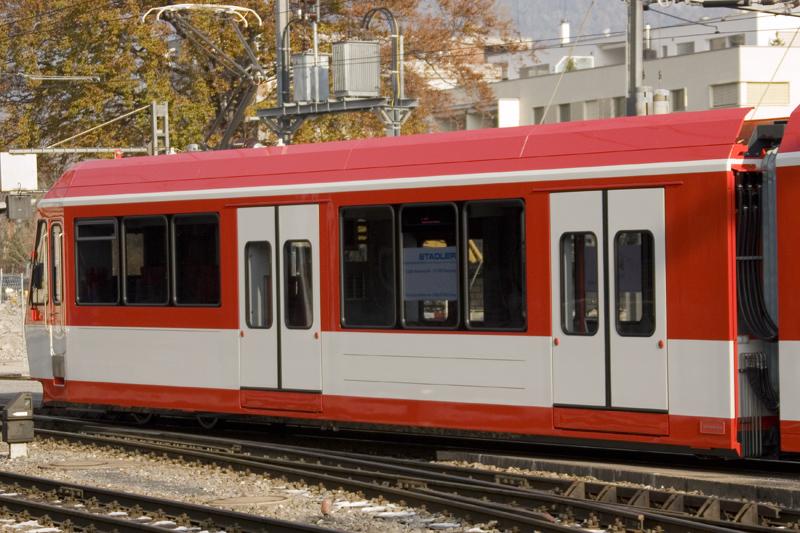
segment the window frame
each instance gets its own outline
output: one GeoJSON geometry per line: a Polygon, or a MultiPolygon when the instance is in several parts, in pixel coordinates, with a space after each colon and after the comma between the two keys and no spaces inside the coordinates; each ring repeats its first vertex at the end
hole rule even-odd
{"type": "Polygon", "coordinates": [[[168,259],[170,263],[170,276],[169,280],[171,288],[170,302],[172,306],[179,307],[214,308],[218,308],[222,306],[223,291],[222,292],[221,231],[220,216],[218,212],[186,212],[171,215],[170,219],[168,241],[169,239],[170,253],[168,259]],[[176,240],[175,236],[176,220],[186,217],[196,217],[199,216],[212,216],[215,218],[217,231],[216,262],[219,270],[218,283],[218,298],[216,303],[207,303],[203,304],[189,303],[178,303],[178,296],[177,273],[176,248],[176,240]]]}
{"type": "Polygon", "coordinates": [[[315,288],[313,283],[314,267],[313,244],[310,239],[304,238],[299,239],[288,239],[283,242],[281,259],[284,267],[282,279],[283,283],[282,291],[283,301],[282,311],[283,319],[283,327],[290,330],[309,330],[313,328],[315,323],[314,294],[315,288]],[[287,322],[289,314],[288,311],[288,305],[289,299],[287,295],[288,287],[288,269],[291,267],[287,252],[287,249],[292,243],[307,243],[310,251],[311,257],[311,319],[307,326],[295,326],[291,325],[287,322]]]}
{"type": "MultiPolygon", "coordinates": [[[[614,325],[617,335],[621,337],[644,338],[649,338],[654,336],[657,329],[657,303],[656,299],[657,295],[657,277],[655,259],[655,255],[656,241],[655,237],[650,229],[629,229],[625,228],[616,232],[613,238],[614,278],[614,325]],[[649,333],[632,333],[620,331],[619,310],[619,276],[617,242],[619,235],[625,233],[639,233],[649,235],[651,240],[651,260],[652,269],[651,273],[652,283],[651,287],[652,295],[652,323],[649,333]]],[[[640,324],[645,316],[643,312],[642,319],[629,323],[634,324],[640,324]]],[[[644,289],[642,299],[644,302],[644,289]]]]}
{"type": "Polygon", "coordinates": [[[462,292],[461,271],[461,257],[460,234],[459,205],[454,201],[443,201],[439,202],[420,202],[400,204],[398,209],[397,226],[397,270],[399,294],[397,300],[399,304],[399,322],[401,329],[410,330],[433,330],[452,331],[461,329],[462,321],[462,308],[464,300],[462,292]],[[405,310],[405,290],[403,262],[404,250],[402,237],[403,229],[403,211],[407,208],[423,207],[421,206],[452,206],[454,213],[455,242],[457,249],[457,262],[459,266],[456,270],[457,275],[456,284],[458,292],[458,299],[455,306],[457,312],[454,326],[430,326],[408,325],[406,321],[405,310]]]}
{"type": "Polygon", "coordinates": [[[359,329],[390,330],[397,329],[399,324],[398,318],[400,314],[398,307],[400,300],[398,296],[399,285],[398,281],[399,273],[397,269],[398,261],[398,241],[397,224],[398,218],[395,205],[390,204],[371,204],[367,205],[348,205],[339,207],[339,264],[340,268],[339,275],[340,303],[340,326],[344,329],[359,329]],[[372,208],[380,209],[384,208],[388,209],[391,215],[392,228],[391,233],[392,241],[394,276],[393,282],[392,305],[393,319],[391,325],[361,325],[347,324],[345,315],[344,270],[345,259],[344,254],[344,212],[349,209],[370,209],[372,208]]]}
{"type": "Polygon", "coordinates": [[[463,320],[464,328],[469,331],[508,331],[523,332],[528,330],[527,271],[526,251],[527,247],[526,218],[526,206],[523,198],[508,198],[504,199],[470,200],[462,203],[461,210],[461,246],[458,252],[460,256],[459,276],[464,279],[459,280],[462,297],[459,302],[459,307],[464,307],[463,320]],[[477,327],[472,325],[469,316],[470,297],[468,283],[468,255],[467,251],[469,235],[469,223],[468,209],[470,205],[479,204],[492,204],[490,203],[505,204],[516,204],[521,206],[520,218],[521,240],[521,252],[520,256],[522,280],[522,302],[521,307],[523,314],[523,325],[519,327],[477,327]]]}
{"type": "Polygon", "coordinates": [[[122,282],[122,296],[120,305],[135,307],[162,307],[169,306],[171,301],[172,293],[171,275],[172,261],[170,250],[171,246],[170,221],[168,215],[133,215],[121,217],[121,230],[120,267],[122,282]],[[162,303],[132,303],[128,302],[127,288],[127,248],[126,221],[132,219],[149,219],[162,218],[165,225],[165,243],[166,279],[166,300],[162,303]]]}
{"type": "Polygon", "coordinates": [[[101,217],[97,218],[87,218],[75,219],[74,224],[75,283],[75,304],[78,306],[97,306],[108,307],[121,305],[121,295],[120,284],[122,276],[122,265],[120,264],[119,235],[119,222],[117,217],[101,217]],[[79,269],[79,254],[78,249],[80,241],[101,241],[103,240],[116,240],[118,248],[117,250],[118,272],[117,280],[116,301],[112,302],[99,303],[95,302],[81,302],[79,299],[80,294],[79,279],[80,270],[79,269]],[[101,222],[112,223],[114,227],[114,233],[112,237],[89,237],[81,238],[79,234],[79,226],[96,224],[101,222]]]}
{"type": "Polygon", "coordinates": [[[54,306],[59,306],[63,304],[64,298],[63,292],[64,288],[63,278],[64,272],[64,230],[61,221],[54,221],[50,226],[48,234],[49,246],[48,252],[50,259],[50,263],[49,267],[50,271],[50,300],[54,306]],[[55,241],[53,237],[53,233],[56,226],[59,230],[59,236],[60,244],[59,249],[61,253],[57,255],[54,248],[55,241]],[[56,275],[56,257],[58,257],[59,264],[58,275],[56,275]],[[58,300],[56,297],[57,293],[59,296],[58,300]]]}
{"type": "Polygon", "coordinates": [[[602,255],[604,251],[600,249],[598,237],[594,231],[569,231],[561,234],[559,241],[559,281],[560,293],[559,297],[560,305],[560,324],[562,333],[569,336],[588,337],[594,337],[601,331],[600,324],[600,318],[603,311],[603,307],[600,303],[600,298],[603,293],[600,286],[600,282],[603,278],[600,275],[600,266],[603,260],[602,255]],[[566,327],[565,307],[566,299],[566,291],[564,271],[564,248],[565,238],[572,235],[591,235],[597,244],[596,270],[595,274],[598,281],[597,295],[598,297],[598,322],[597,329],[591,333],[582,333],[570,332],[566,327]]]}
{"type": "Polygon", "coordinates": [[[274,324],[274,300],[273,285],[275,280],[274,275],[273,246],[271,242],[267,240],[260,240],[258,241],[247,241],[245,245],[243,258],[245,269],[244,287],[245,291],[245,323],[249,329],[260,330],[271,330],[274,324]],[[269,292],[267,301],[269,306],[268,320],[266,326],[254,326],[250,319],[251,315],[250,280],[250,270],[249,251],[253,245],[266,244],[267,248],[267,256],[269,260],[269,292]]]}
{"type": "Polygon", "coordinates": [[[50,286],[46,287],[47,292],[43,302],[39,301],[34,301],[34,292],[42,289],[34,289],[33,284],[33,273],[37,264],[41,262],[42,266],[43,276],[47,276],[48,280],[41,280],[49,285],[49,280],[50,274],[48,271],[50,267],[47,260],[47,256],[49,253],[49,228],[47,219],[40,219],[37,224],[36,229],[36,235],[34,245],[34,254],[30,266],[30,276],[28,302],[31,307],[48,306],[50,299],[50,286]],[[44,251],[45,255],[44,261],[41,261],[38,252],[41,246],[42,236],[46,242],[44,251]],[[44,227],[44,233],[41,232],[44,227]]]}

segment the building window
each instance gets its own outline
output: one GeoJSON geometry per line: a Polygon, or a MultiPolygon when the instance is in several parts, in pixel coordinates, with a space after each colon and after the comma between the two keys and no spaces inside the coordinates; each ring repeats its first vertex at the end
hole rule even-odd
{"type": "Polygon", "coordinates": [[[102,220],[81,220],[76,222],[76,258],[77,304],[118,304],[119,267],[118,260],[119,254],[116,219],[104,219],[102,220]]]}
{"type": "Polygon", "coordinates": [[[685,88],[670,90],[670,95],[672,110],[674,112],[679,112],[686,111],[687,107],[687,96],[685,88]]]}
{"type": "Polygon", "coordinates": [[[591,120],[600,118],[599,104],[598,100],[590,100],[585,102],[584,103],[584,119],[591,120]]]}
{"type": "Polygon", "coordinates": [[[220,304],[220,265],[219,242],[219,222],[217,214],[183,214],[173,216],[172,228],[174,304],[182,306],[207,306],[220,304]]]}
{"type": "Polygon", "coordinates": [[[245,247],[245,309],[247,326],[252,329],[269,329],[272,325],[272,253],[270,243],[263,241],[248,242],[245,247]]]}
{"type": "Polygon", "coordinates": [[[719,37],[715,38],[709,39],[709,50],[713,51],[725,49],[727,45],[727,41],[726,37],[719,37]]]}
{"type": "Polygon", "coordinates": [[[30,301],[32,305],[46,305],[48,302],[48,282],[47,259],[47,220],[41,220],[38,224],[35,250],[35,254],[32,263],[30,301]]]}
{"type": "Polygon", "coordinates": [[[62,295],[63,287],[63,269],[62,265],[63,259],[63,232],[61,224],[56,223],[51,226],[50,235],[51,278],[52,301],[54,305],[61,305],[63,297],[62,295]]]}
{"type": "Polygon", "coordinates": [[[615,290],[616,328],[620,336],[651,336],[655,330],[655,268],[653,235],[648,231],[622,231],[615,236],[615,290]]]}
{"type": "Polygon", "coordinates": [[[457,207],[453,204],[428,204],[424,205],[405,205],[400,208],[400,228],[402,256],[402,268],[403,320],[404,326],[414,328],[456,328],[459,323],[459,284],[457,207]]]}
{"type": "Polygon", "coordinates": [[[694,40],[689,42],[677,43],[677,55],[684,55],[693,54],[695,51],[695,44],[694,40]]]}
{"type": "Polygon", "coordinates": [[[465,274],[467,306],[467,326],[472,329],[524,329],[526,320],[524,279],[525,259],[524,207],[521,200],[502,200],[497,201],[469,202],[465,204],[464,213],[466,243],[464,255],[466,265],[465,274]]]}
{"type": "Polygon", "coordinates": [[[564,333],[570,335],[594,335],[599,329],[598,254],[598,244],[596,236],[589,232],[563,234],[560,241],[561,299],[561,326],[564,333]]]}
{"type": "Polygon", "coordinates": [[[541,124],[543,123],[545,107],[543,106],[538,106],[533,108],[533,124],[541,124]]]}
{"type": "Polygon", "coordinates": [[[288,329],[310,329],[313,324],[313,286],[312,253],[311,242],[304,240],[291,240],[284,243],[284,278],[285,324],[288,329]]]}
{"type": "Polygon", "coordinates": [[[770,83],[764,82],[745,82],[746,92],[746,105],[754,106],[759,105],[789,105],[790,101],[790,89],[789,82],[774,82],[770,83]]]}
{"type": "Polygon", "coordinates": [[[341,235],[342,293],[342,325],[346,327],[393,327],[395,323],[395,239],[393,210],[390,206],[344,207],[340,212],[341,235]]]}
{"type": "Polygon", "coordinates": [[[745,42],[745,34],[736,34],[728,37],[728,47],[735,47],[744,46],[745,42]]]}
{"type": "Polygon", "coordinates": [[[569,122],[571,119],[571,104],[567,103],[568,104],[561,104],[558,106],[559,122],[569,122]]]}
{"type": "Polygon", "coordinates": [[[739,105],[739,88],[740,84],[737,82],[731,82],[733,83],[728,83],[711,86],[711,107],[729,107],[739,105]]]}
{"type": "Polygon", "coordinates": [[[169,302],[168,291],[168,258],[167,219],[163,216],[148,216],[144,217],[127,217],[123,219],[124,275],[125,279],[123,299],[126,304],[137,305],[165,305],[169,302]]]}
{"type": "Polygon", "coordinates": [[[624,95],[620,97],[615,97],[613,100],[613,117],[622,117],[627,115],[627,99],[624,95]]]}

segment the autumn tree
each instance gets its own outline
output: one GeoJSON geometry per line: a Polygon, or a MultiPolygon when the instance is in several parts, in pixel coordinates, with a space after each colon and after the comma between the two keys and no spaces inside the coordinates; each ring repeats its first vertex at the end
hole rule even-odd
{"type": "MultiPolygon", "coordinates": [[[[0,5],[0,149],[47,146],[156,100],[169,102],[172,144],[180,149],[205,138],[210,125],[238,80],[219,62],[201,53],[192,42],[182,39],[168,22],[141,21],[141,14],[167,0],[4,0],[0,5]],[[91,81],[40,81],[30,76],[91,76],[91,81]]],[[[389,68],[388,32],[376,21],[369,35],[360,28],[361,18],[370,7],[389,7],[403,28],[406,53],[406,95],[419,99],[420,105],[403,128],[403,134],[430,130],[430,116],[445,105],[448,96],[440,89],[452,86],[464,87],[487,102],[491,93],[476,64],[482,63],[484,46],[493,38],[510,39],[510,22],[496,13],[492,0],[322,0],[321,52],[330,53],[332,42],[348,38],[381,38],[384,72],[389,68]]],[[[272,1],[240,0],[236,4],[256,10],[265,22],[242,28],[247,39],[257,44],[258,61],[267,71],[258,102],[249,107],[248,114],[253,117],[257,108],[275,105],[275,45],[272,1]]],[[[373,115],[356,113],[322,117],[307,122],[295,137],[295,142],[313,142],[383,135],[383,125],[373,115]]],[[[65,146],[143,146],[150,140],[149,113],[139,113],[105,128],[98,129],[65,146]]],[[[190,21],[209,35],[215,47],[237,59],[245,53],[222,15],[200,12],[186,14],[190,21]]],[[[48,187],[70,164],[88,155],[48,155],[39,157],[40,185],[48,187]]],[[[294,52],[310,48],[309,27],[296,25],[291,44],[294,52]]],[[[254,142],[259,129],[250,124],[239,131],[236,143],[254,142]]],[[[211,136],[208,145],[214,146],[219,137],[211,136]]]]}

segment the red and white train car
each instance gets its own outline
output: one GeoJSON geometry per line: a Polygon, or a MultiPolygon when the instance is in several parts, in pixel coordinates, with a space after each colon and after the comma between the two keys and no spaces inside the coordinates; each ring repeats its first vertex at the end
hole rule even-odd
{"type": "Polygon", "coordinates": [[[611,446],[656,448],[736,455],[761,455],[780,439],[784,451],[800,451],[800,300],[797,295],[800,249],[793,239],[800,213],[800,114],[786,124],[747,125],[745,108],[345,142],[83,162],[67,171],[40,203],[27,331],[31,375],[43,383],[45,404],[149,412],[182,412],[208,416],[249,415],[335,426],[431,430],[611,446]]]}

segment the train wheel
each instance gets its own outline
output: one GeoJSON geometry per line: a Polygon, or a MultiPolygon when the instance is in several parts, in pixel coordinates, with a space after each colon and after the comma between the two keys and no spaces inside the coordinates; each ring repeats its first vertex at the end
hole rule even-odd
{"type": "Polygon", "coordinates": [[[219,422],[219,418],[214,416],[204,415],[196,415],[197,421],[201,427],[207,430],[213,429],[219,422]]]}
{"type": "Polygon", "coordinates": [[[154,416],[153,413],[147,412],[132,412],[131,415],[134,421],[138,425],[146,425],[153,421],[154,416]]]}

